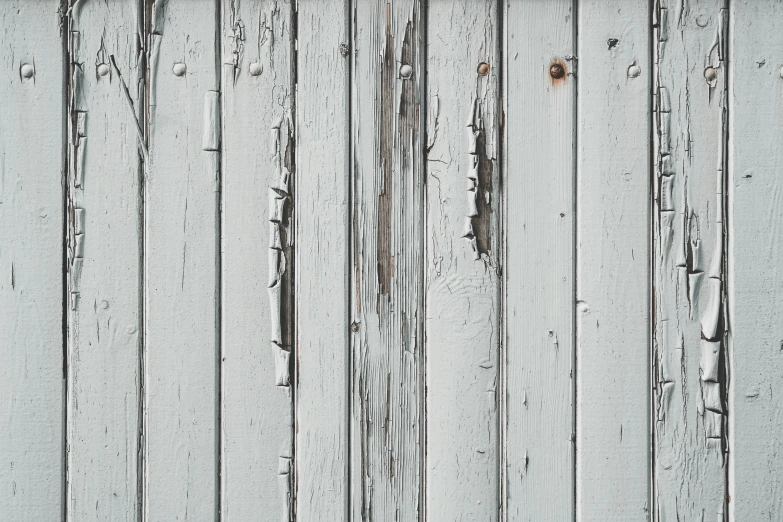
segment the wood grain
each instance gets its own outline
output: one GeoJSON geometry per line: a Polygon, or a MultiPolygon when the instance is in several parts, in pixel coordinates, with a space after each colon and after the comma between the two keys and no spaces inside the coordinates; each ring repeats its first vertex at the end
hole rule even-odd
{"type": "Polygon", "coordinates": [[[619,6],[603,0],[585,0],[578,5],[578,105],[576,317],[577,347],[576,520],[648,520],[650,507],[650,280],[650,200],[651,121],[650,12],[646,2],[632,2],[619,6]]]}
{"type": "Polygon", "coordinates": [[[64,53],[55,15],[60,1],[32,2],[13,1],[0,3],[0,20],[4,29],[1,36],[3,77],[0,81],[0,96],[4,101],[4,122],[0,129],[0,303],[0,465],[0,511],[6,520],[59,520],[63,514],[64,454],[64,389],[63,314],[64,306],[63,271],[64,187],[63,178],[65,161],[64,96],[64,53]]]}
{"type": "Polygon", "coordinates": [[[460,1],[436,0],[428,3],[427,60],[427,162],[425,274],[426,297],[425,345],[426,355],[426,518],[433,520],[497,521],[499,514],[499,389],[500,305],[499,280],[502,240],[500,233],[499,80],[499,19],[494,1],[460,1]]]}
{"type": "Polygon", "coordinates": [[[780,436],[783,426],[783,361],[781,357],[783,290],[783,245],[781,241],[783,182],[780,175],[783,165],[781,146],[783,142],[783,80],[781,76],[783,35],[778,28],[783,6],[778,1],[730,1],[729,60],[730,99],[729,109],[731,147],[729,153],[728,214],[729,342],[732,403],[729,408],[731,423],[729,428],[731,499],[729,504],[731,520],[776,520],[783,514],[783,469],[779,457],[783,440],[780,436]]]}
{"type": "Polygon", "coordinates": [[[354,3],[352,122],[353,160],[352,199],[352,315],[355,326],[351,341],[352,367],[351,427],[351,519],[417,520],[421,510],[423,369],[422,363],[424,311],[422,298],[424,197],[423,146],[421,123],[422,56],[419,43],[422,36],[421,10],[417,1],[403,0],[390,3],[374,0],[360,0],[354,3]]]}
{"type": "Polygon", "coordinates": [[[154,3],[149,29],[149,163],[145,173],[144,244],[145,287],[144,338],[145,376],[145,465],[144,510],[146,520],[214,520],[218,512],[218,326],[219,271],[218,256],[219,124],[219,90],[216,48],[216,2],[212,0],[192,0],[185,2],[154,3]]]}
{"type": "Polygon", "coordinates": [[[506,370],[506,391],[505,476],[507,520],[569,520],[574,514],[574,365],[574,302],[575,118],[576,70],[573,6],[570,0],[550,2],[509,2],[505,18],[506,61],[504,94],[506,102],[505,193],[507,211],[505,284],[506,370]]]}
{"type": "Polygon", "coordinates": [[[293,412],[290,368],[293,331],[292,306],[283,314],[279,306],[273,307],[272,297],[292,302],[293,260],[294,161],[292,7],[289,2],[244,2],[224,0],[222,4],[222,121],[223,131],[221,239],[222,320],[221,463],[221,516],[227,521],[244,521],[267,517],[274,520],[290,520],[292,505],[293,412]],[[285,218],[276,214],[276,210],[287,211],[285,218]]]}
{"type": "Polygon", "coordinates": [[[655,58],[655,160],[653,229],[654,245],[654,421],[655,512],[657,520],[724,519],[726,494],[725,437],[725,403],[726,383],[723,332],[723,256],[724,230],[723,207],[727,133],[726,85],[727,81],[726,1],[720,0],[690,5],[668,1],[659,2],[656,9],[655,58]]]}
{"type": "Polygon", "coordinates": [[[349,335],[350,321],[349,311],[350,255],[349,228],[349,141],[350,137],[349,102],[350,43],[348,2],[325,0],[309,0],[298,3],[297,20],[296,170],[297,174],[297,207],[303,210],[296,221],[297,254],[296,261],[297,373],[296,405],[297,425],[296,450],[297,502],[296,515],[298,521],[349,520],[348,492],[349,335]]]}
{"type": "Polygon", "coordinates": [[[141,93],[138,89],[143,63],[138,60],[136,35],[142,25],[135,1],[122,1],[109,3],[81,2],[71,10],[69,19],[68,168],[67,252],[68,272],[68,306],[67,519],[137,520],[139,507],[139,458],[141,439],[140,397],[141,285],[141,157],[137,123],[141,115],[141,93]],[[123,84],[129,87],[127,98],[123,84]]]}

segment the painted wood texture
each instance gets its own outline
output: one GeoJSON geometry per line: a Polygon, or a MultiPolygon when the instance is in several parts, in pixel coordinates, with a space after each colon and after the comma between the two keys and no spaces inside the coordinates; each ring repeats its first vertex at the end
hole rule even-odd
{"type": "Polygon", "coordinates": [[[499,515],[499,348],[501,339],[499,285],[502,238],[500,229],[499,42],[500,31],[498,11],[493,1],[462,1],[436,0],[428,5],[427,60],[426,196],[425,295],[426,302],[425,341],[427,394],[426,399],[426,518],[432,520],[497,520],[499,515]]]}
{"type": "Polygon", "coordinates": [[[586,0],[578,5],[578,120],[576,248],[576,405],[576,520],[648,520],[650,508],[650,320],[650,123],[651,117],[650,14],[647,2],[630,2],[617,7],[613,2],[586,0]]]}
{"type": "Polygon", "coordinates": [[[654,122],[655,158],[653,230],[654,246],[654,318],[653,345],[655,506],[656,520],[723,520],[727,495],[725,409],[726,377],[723,309],[724,271],[724,195],[727,131],[727,13],[725,0],[690,5],[667,1],[658,2],[655,13],[654,122]]]}
{"type": "Polygon", "coordinates": [[[350,208],[349,158],[350,146],[349,94],[350,50],[349,12],[345,4],[328,0],[299,2],[297,12],[296,143],[297,203],[296,235],[298,248],[296,254],[296,417],[297,421],[296,442],[296,519],[302,521],[349,520],[348,454],[349,372],[348,344],[350,337],[350,238],[349,234],[350,208]]]}
{"type": "Polygon", "coordinates": [[[505,196],[506,220],[505,311],[505,418],[504,473],[509,521],[538,520],[566,520],[574,515],[574,328],[575,118],[576,66],[574,32],[575,25],[572,1],[508,3],[505,20],[505,196]],[[532,26],[525,20],[539,20],[532,26]]]}
{"type": "Polygon", "coordinates": [[[199,0],[186,2],[157,2],[152,5],[148,37],[149,68],[148,153],[144,190],[144,266],[145,292],[144,315],[144,513],[147,520],[213,520],[218,512],[218,351],[218,211],[220,118],[216,45],[216,1],[199,0]]]}
{"type": "Polygon", "coordinates": [[[0,134],[0,274],[0,393],[0,511],[7,520],[58,520],[63,512],[64,458],[64,409],[63,392],[64,374],[63,329],[64,293],[62,272],[64,211],[63,182],[65,159],[64,94],[65,90],[62,41],[58,32],[57,1],[31,3],[20,1],[0,3],[0,16],[5,32],[0,38],[4,50],[0,96],[6,103],[0,134]]]}
{"type": "Polygon", "coordinates": [[[351,339],[352,375],[351,414],[351,515],[353,519],[417,520],[421,512],[422,459],[423,341],[423,253],[424,193],[422,107],[423,70],[421,6],[416,0],[387,1],[359,0],[353,5],[352,134],[353,159],[352,200],[352,312],[354,331],[351,339]]]}
{"type": "Polygon", "coordinates": [[[141,15],[134,1],[80,2],[67,11],[68,79],[68,151],[66,272],[67,278],[67,461],[67,519],[137,520],[141,506],[142,398],[141,346],[142,336],[142,158],[137,122],[142,116],[143,94],[138,80],[143,77],[143,63],[138,54],[138,33],[141,27],[141,15]]]}
{"type": "Polygon", "coordinates": [[[291,462],[293,446],[290,359],[291,342],[290,297],[286,299],[285,314],[281,306],[283,295],[289,296],[293,279],[293,241],[292,208],[294,136],[292,111],[293,89],[292,8],[288,2],[222,2],[222,124],[221,303],[222,330],[221,337],[221,517],[238,521],[258,518],[260,513],[279,513],[278,519],[287,520],[291,509],[291,462]]]}
{"type": "Polygon", "coordinates": [[[775,24],[783,14],[783,4],[771,1],[732,1],[730,5],[729,79],[729,134],[732,146],[729,152],[728,223],[729,331],[731,407],[729,411],[730,482],[730,519],[735,520],[776,520],[783,514],[783,497],[779,494],[783,483],[783,466],[778,459],[783,421],[781,410],[783,391],[783,365],[781,349],[783,338],[783,310],[781,264],[783,253],[781,229],[783,210],[781,206],[783,157],[780,152],[783,141],[783,97],[783,58],[780,54],[783,37],[775,24]]]}
{"type": "Polygon", "coordinates": [[[4,113],[0,142],[0,520],[280,520],[284,521],[773,520],[781,519],[780,410],[781,381],[780,186],[782,125],[780,7],[775,0],[634,1],[578,0],[300,0],[40,0],[1,3],[4,113]]]}

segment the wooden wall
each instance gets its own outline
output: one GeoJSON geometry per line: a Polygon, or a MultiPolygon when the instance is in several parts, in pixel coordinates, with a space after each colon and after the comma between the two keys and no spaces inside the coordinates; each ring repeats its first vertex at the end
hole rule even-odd
{"type": "Polygon", "coordinates": [[[0,3],[3,113],[0,142],[0,519],[12,521],[580,521],[778,520],[783,513],[783,235],[783,5],[774,0],[171,0],[10,0],[0,3]]]}

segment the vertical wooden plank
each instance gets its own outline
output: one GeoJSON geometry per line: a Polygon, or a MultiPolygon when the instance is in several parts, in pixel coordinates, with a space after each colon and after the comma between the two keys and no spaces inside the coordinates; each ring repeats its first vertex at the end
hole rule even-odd
{"type": "Polygon", "coordinates": [[[576,315],[577,349],[576,512],[578,520],[647,520],[649,515],[650,483],[650,292],[650,133],[651,127],[650,6],[641,0],[620,5],[604,0],[583,0],[578,7],[579,16],[577,214],[577,306],[576,315]]]}
{"type": "Polygon", "coordinates": [[[63,332],[63,204],[64,130],[63,121],[64,81],[63,46],[57,18],[58,0],[44,2],[4,2],[0,7],[0,17],[4,30],[1,36],[4,74],[0,84],[0,98],[4,100],[4,122],[0,129],[0,274],[0,368],[0,498],[1,512],[6,520],[60,520],[63,512],[64,455],[63,438],[64,389],[63,332]]]}
{"type": "Polygon", "coordinates": [[[423,210],[422,133],[420,129],[422,74],[420,44],[422,33],[420,6],[416,0],[358,0],[354,3],[352,100],[353,178],[352,202],[353,294],[352,362],[351,443],[352,519],[416,520],[420,515],[421,469],[422,344],[423,302],[423,210]]]}
{"type": "Polygon", "coordinates": [[[68,244],[68,382],[67,443],[68,519],[137,520],[139,500],[138,474],[140,415],[140,376],[141,287],[140,246],[141,167],[137,119],[140,115],[138,80],[143,74],[138,56],[139,14],[135,0],[112,2],[79,2],[70,12],[69,28],[70,69],[69,115],[68,244]]]}
{"type": "Polygon", "coordinates": [[[426,495],[426,517],[435,520],[498,520],[499,511],[499,455],[497,390],[499,375],[500,316],[499,283],[501,241],[499,223],[499,70],[499,31],[497,11],[494,1],[434,0],[428,3],[427,58],[427,86],[428,120],[427,124],[426,269],[426,378],[427,382],[426,495]]]}
{"type": "Polygon", "coordinates": [[[730,3],[730,131],[731,141],[728,192],[728,239],[729,315],[732,397],[729,432],[731,485],[730,502],[731,520],[776,520],[783,511],[783,467],[779,459],[783,426],[783,361],[781,357],[783,302],[783,244],[780,239],[783,220],[783,190],[781,145],[783,137],[783,58],[780,53],[783,43],[779,22],[783,14],[783,5],[776,1],[734,0],[730,3]]]}
{"type": "Polygon", "coordinates": [[[220,127],[217,59],[216,0],[182,0],[153,3],[149,17],[149,164],[145,174],[145,379],[145,464],[144,507],[146,520],[214,520],[218,511],[217,494],[218,336],[218,206],[220,127]]]}
{"type": "Polygon", "coordinates": [[[654,244],[654,403],[655,506],[657,520],[724,520],[726,492],[725,441],[725,376],[722,309],[723,251],[723,195],[726,130],[726,0],[716,0],[689,5],[669,0],[659,0],[655,7],[655,161],[653,230],[654,244]]]}
{"type": "Polygon", "coordinates": [[[223,120],[221,271],[222,284],[221,515],[227,522],[265,518],[290,520],[291,510],[293,440],[292,395],[289,368],[292,337],[293,225],[292,177],[294,173],[294,141],[292,116],[293,80],[293,11],[289,2],[223,0],[222,56],[223,120]],[[281,296],[286,296],[285,307],[280,307],[281,296]]]}
{"type": "Polygon", "coordinates": [[[297,15],[296,163],[297,177],[297,207],[305,210],[297,216],[296,301],[297,332],[296,445],[297,508],[296,515],[298,521],[348,520],[348,411],[349,383],[348,379],[350,248],[348,232],[349,212],[349,84],[350,48],[348,24],[348,2],[328,0],[304,0],[298,2],[297,15]]]}
{"type": "Polygon", "coordinates": [[[508,521],[573,519],[574,507],[574,436],[573,369],[574,347],[574,217],[575,98],[574,17],[572,0],[560,0],[552,2],[509,2],[506,13],[506,59],[505,82],[506,115],[505,176],[507,218],[505,283],[506,299],[506,422],[505,473],[508,521]]]}

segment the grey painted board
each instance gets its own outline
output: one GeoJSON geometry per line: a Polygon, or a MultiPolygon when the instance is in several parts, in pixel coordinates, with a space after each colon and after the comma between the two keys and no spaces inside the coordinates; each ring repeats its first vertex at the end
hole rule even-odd
{"type": "Polygon", "coordinates": [[[499,425],[500,271],[502,239],[500,228],[500,97],[500,19],[494,2],[470,0],[461,1],[437,0],[428,4],[427,58],[426,197],[425,292],[426,412],[426,471],[425,507],[427,520],[499,520],[499,425]]]}
{"type": "Polygon", "coordinates": [[[505,281],[505,424],[504,467],[508,520],[567,520],[574,515],[574,382],[575,142],[577,66],[574,32],[574,4],[569,0],[550,2],[509,2],[505,17],[505,138],[504,179],[506,216],[505,281]]]}
{"type": "Polygon", "coordinates": [[[63,125],[65,80],[62,46],[56,15],[57,1],[31,3],[19,1],[0,3],[0,17],[4,30],[0,38],[3,54],[0,96],[4,101],[3,123],[0,127],[0,274],[0,375],[0,513],[8,520],[58,520],[63,512],[65,474],[64,449],[64,371],[63,333],[64,289],[62,273],[64,208],[65,129],[63,125]]]}
{"type": "Polygon", "coordinates": [[[647,2],[636,1],[617,6],[608,1],[584,0],[578,5],[578,121],[576,247],[576,520],[648,520],[650,508],[650,327],[650,123],[651,119],[650,10],[647,2]]]}
{"type": "Polygon", "coordinates": [[[783,37],[777,27],[783,12],[783,4],[770,1],[732,1],[730,5],[729,54],[729,130],[728,227],[728,279],[730,375],[731,403],[729,409],[730,480],[731,484],[729,509],[731,520],[776,520],[783,514],[783,498],[779,493],[783,478],[783,469],[777,456],[781,443],[781,394],[783,386],[783,364],[781,353],[783,304],[780,267],[783,259],[780,224],[782,215],[780,206],[783,132],[782,59],[780,53],[783,37]]]}

